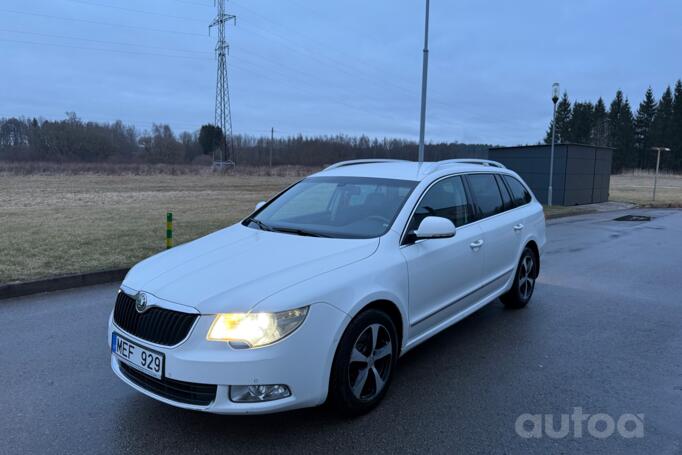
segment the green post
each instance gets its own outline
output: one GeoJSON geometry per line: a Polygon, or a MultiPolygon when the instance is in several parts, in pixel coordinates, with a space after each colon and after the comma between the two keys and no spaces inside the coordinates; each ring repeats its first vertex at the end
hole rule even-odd
{"type": "Polygon", "coordinates": [[[166,249],[169,249],[173,247],[172,242],[173,220],[173,216],[171,212],[167,212],[166,223],[166,249]]]}

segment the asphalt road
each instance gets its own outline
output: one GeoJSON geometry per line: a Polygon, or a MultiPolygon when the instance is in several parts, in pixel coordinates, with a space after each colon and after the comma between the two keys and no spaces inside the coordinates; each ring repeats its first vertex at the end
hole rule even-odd
{"type": "Polygon", "coordinates": [[[372,413],[356,419],[339,418],[325,407],[267,416],[236,417],[216,416],[175,409],[140,395],[119,381],[109,369],[106,324],[117,287],[107,285],[0,302],[0,453],[194,453],[329,452],[542,453],[680,453],[682,449],[682,211],[632,210],[622,213],[604,213],[557,220],[548,226],[548,244],[534,298],[526,310],[508,311],[497,301],[404,356],[386,401],[372,413]],[[604,439],[589,436],[586,423],[581,424],[583,435],[575,438],[575,424],[565,438],[520,438],[515,429],[516,418],[525,413],[554,415],[557,429],[562,414],[572,414],[577,406],[586,414],[606,413],[616,420],[625,413],[644,414],[642,438],[622,438],[618,432],[604,439]],[[649,222],[616,222],[611,219],[626,213],[649,214],[656,218],[649,222]]]}

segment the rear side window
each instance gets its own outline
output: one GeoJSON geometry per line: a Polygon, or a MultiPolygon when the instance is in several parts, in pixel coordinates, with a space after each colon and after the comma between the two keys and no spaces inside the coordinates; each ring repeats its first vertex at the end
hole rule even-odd
{"type": "Polygon", "coordinates": [[[504,211],[504,204],[494,174],[471,174],[467,176],[470,188],[473,195],[474,201],[479,211],[480,218],[484,218],[504,211]]]}
{"type": "Polygon", "coordinates": [[[436,216],[450,219],[457,228],[473,221],[473,208],[467,199],[466,193],[461,176],[454,176],[442,180],[433,185],[423,197],[418,206],[409,225],[408,232],[416,230],[423,219],[428,216],[436,216]]]}
{"type": "Polygon", "coordinates": [[[518,206],[526,204],[530,202],[532,198],[529,192],[524,185],[515,178],[510,176],[505,175],[503,178],[506,182],[512,194],[513,201],[515,206],[518,206]]]}
{"type": "Polygon", "coordinates": [[[515,206],[506,185],[505,184],[502,179],[502,176],[497,173],[495,177],[503,200],[504,210],[508,210],[514,208],[515,206]]]}

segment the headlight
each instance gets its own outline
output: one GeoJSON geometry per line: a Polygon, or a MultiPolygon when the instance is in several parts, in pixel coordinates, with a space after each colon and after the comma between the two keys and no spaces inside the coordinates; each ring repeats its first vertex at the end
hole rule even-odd
{"type": "Polygon", "coordinates": [[[230,313],[217,315],[207,335],[209,341],[233,342],[234,347],[258,347],[273,343],[289,335],[301,325],[307,314],[309,306],[276,313],[230,313]],[[246,344],[246,346],[240,346],[240,344],[246,344]]]}

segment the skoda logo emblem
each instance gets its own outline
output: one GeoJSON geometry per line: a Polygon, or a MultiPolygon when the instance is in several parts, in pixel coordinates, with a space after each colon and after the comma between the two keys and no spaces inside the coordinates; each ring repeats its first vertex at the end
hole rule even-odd
{"type": "Polygon", "coordinates": [[[135,307],[138,313],[140,313],[144,312],[147,308],[148,301],[147,296],[145,293],[139,292],[141,293],[138,293],[135,299],[135,307]]]}

